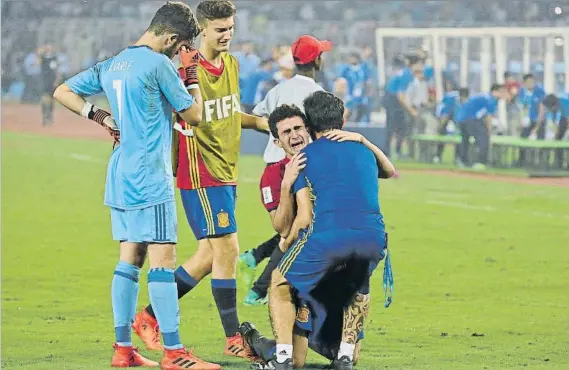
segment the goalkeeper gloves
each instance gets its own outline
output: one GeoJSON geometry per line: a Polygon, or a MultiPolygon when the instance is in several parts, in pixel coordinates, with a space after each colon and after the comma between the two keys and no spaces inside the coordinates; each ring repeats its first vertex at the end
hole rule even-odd
{"type": "Polygon", "coordinates": [[[184,82],[185,86],[188,90],[192,89],[199,88],[198,78],[197,74],[197,70],[199,59],[199,54],[198,50],[187,48],[189,47],[182,47],[179,53],[182,64],[185,74],[184,82]]]}
{"type": "Polygon", "coordinates": [[[88,102],[86,102],[80,114],[84,117],[94,121],[106,129],[110,136],[112,136],[115,141],[115,145],[120,143],[120,132],[113,117],[106,111],[88,102]]]}

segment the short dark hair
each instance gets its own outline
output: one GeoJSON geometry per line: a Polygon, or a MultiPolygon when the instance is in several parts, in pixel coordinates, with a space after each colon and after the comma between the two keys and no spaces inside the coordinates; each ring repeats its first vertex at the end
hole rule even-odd
{"type": "Polygon", "coordinates": [[[284,104],[279,106],[269,115],[268,119],[270,131],[274,138],[278,138],[278,131],[277,124],[282,121],[289,118],[298,117],[302,119],[302,121],[306,123],[307,120],[305,115],[299,107],[293,104],[291,105],[284,104]]]}
{"type": "Polygon", "coordinates": [[[463,98],[467,98],[469,95],[469,89],[464,87],[459,89],[459,97],[463,98]]]}
{"type": "Polygon", "coordinates": [[[317,91],[307,97],[303,103],[308,126],[311,133],[318,133],[334,129],[341,129],[343,125],[344,121],[343,117],[344,113],[344,104],[342,100],[331,93],[323,91],[317,91]]]}
{"type": "Polygon", "coordinates": [[[513,74],[511,72],[507,71],[503,73],[504,78],[514,77],[513,76],[513,74]]]}
{"type": "Polygon", "coordinates": [[[407,55],[406,57],[408,65],[411,66],[416,64],[424,62],[416,55],[414,55],[410,54],[412,55],[407,55]]]}
{"type": "Polygon", "coordinates": [[[184,41],[188,40],[193,41],[198,36],[200,31],[193,13],[190,7],[185,3],[177,1],[169,1],[158,9],[153,18],[147,30],[158,36],[168,33],[178,34],[179,41],[184,41]]]}
{"type": "Polygon", "coordinates": [[[504,88],[505,86],[502,84],[495,83],[491,85],[491,87],[490,91],[492,92],[497,91],[504,88]]]}
{"type": "Polygon", "coordinates": [[[557,108],[559,104],[559,98],[554,94],[549,94],[542,100],[542,104],[547,108],[551,110],[552,109],[557,109],[557,108]]]}
{"type": "Polygon", "coordinates": [[[524,82],[528,80],[529,79],[533,79],[534,77],[535,76],[531,73],[526,73],[528,74],[524,74],[522,79],[523,79],[524,82]]]}
{"type": "Polygon", "coordinates": [[[236,14],[236,8],[234,4],[227,0],[206,0],[199,3],[196,9],[196,14],[199,24],[203,26],[207,21],[219,19],[223,19],[228,18],[236,14]]]}
{"type": "Polygon", "coordinates": [[[315,60],[305,64],[299,64],[295,63],[295,65],[296,69],[300,72],[310,72],[310,71],[318,69],[316,62],[316,60],[315,60]]]}

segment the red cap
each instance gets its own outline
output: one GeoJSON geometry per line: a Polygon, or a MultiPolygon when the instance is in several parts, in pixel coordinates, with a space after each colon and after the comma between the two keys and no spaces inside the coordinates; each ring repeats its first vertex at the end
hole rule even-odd
{"type": "Polygon", "coordinates": [[[312,36],[308,35],[301,36],[292,44],[291,49],[294,61],[296,64],[300,64],[302,65],[310,63],[317,59],[320,54],[325,51],[328,51],[332,49],[332,44],[328,41],[321,41],[312,36]]]}

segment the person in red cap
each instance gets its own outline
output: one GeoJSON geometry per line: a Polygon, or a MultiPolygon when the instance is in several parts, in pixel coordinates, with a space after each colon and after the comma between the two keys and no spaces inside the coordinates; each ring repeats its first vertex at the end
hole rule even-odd
{"type": "Polygon", "coordinates": [[[292,44],[291,49],[293,56],[296,65],[307,66],[312,63],[314,63],[313,67],[315,67],[314,72],[321,66],[321,54],[326,51],[330,51],[332,48],[332,44],[328,41],[321,41],[310,35],[304,35],[300,37],[292,44]]]}
{"type": "MultiPolygon", "coordinates": [[[[257,116],[267,117],[279,106],[284,104],[297,106],[302,110],[304,99],[316,91],[322,91],[323,87],[315,82],[315,77],[322,64],[321,53],[331,50],[332,46],[329,41],[321,41],[310,35],[302,35],[290,47],[296,73],[292,78],[284,81],[271,89],[267,94],[264,100],[256,105],[252,113],[257,116]]],[[[254,276],[254,271],[263,259],[270,256],[270,260],[262,274],[255,282],[245,298],[245,304],[253,306],[267,304],[266,299],[271,273],[277,265],[283,254],[278,247],[281,238],[277,234],[269,240],[263,243],[259,247],[248,250],[240,255],[239,259],[241,265],[245,271],[246,275],[254,276]]],[[[275,138],[269,134],[268,142],[265,150],[264,157],[267,167],[285,160],[284,150],[275,144],[275,138]]],[[[282,224],[281,220],[273,220],[273,225],[282,224]]],[[[261,189],[268,186],[262,179],[261,189]]],[[[265,206],[270,203],[268,197],[265,206]]]]}

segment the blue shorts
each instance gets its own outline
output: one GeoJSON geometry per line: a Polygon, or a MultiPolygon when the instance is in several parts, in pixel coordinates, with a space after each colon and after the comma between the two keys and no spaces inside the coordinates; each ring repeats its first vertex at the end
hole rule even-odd
{"type": "MultiPolygon", "coordinates": [[[[349,270],[335,272],[333,277],[327,280],[321,288],[323,291],[327,292],[327,297],[319,302],[311,301],[311,304],[301,300],[297,301],[297,313],[295,322],[295,326],[307,333],[309,348],[321,355],[331,360],[336,357],[342,337],[342,333],[344,313],[344,307],[349,303],[346,301],[351,295],[349,292],[349,287],[346,283],[346,275],[353,273],[349,270]]],[[[358,341],[364,339],[364,330],[361,330],[358,341]]],[[[368,293],[369,291],[369,278],[368,280],[368,293]]],[[[360,290],[360,293],[366,294],[360,290]]]]}
{"type": "Polygon", "coordinates": [[[175,202],[171,201],[141,209],[133,210],[126,210],[111,207],[111,218],[113,239],[119,241],[124,241],[140,243],[177,243],[177,215],[175,202]]]}
{"type": "Polygon", "coordinates": [[[197,240],[208,238],[213,238],[237,232],[237,228],[235,216],[236,194],[236,186],[232,185],[230,186],[224,186],[212,187],[189,190],[181,189],[181,197],[188,222],[197,240]]]}
{"type": "Polygon", "coordinates": [[[356,293],[368,294],[371,275],[384,255],[386,243],[384,231],[374,229],[329,231],[311,234],[310,229],[301,231],[298,240],[285,255],[279,266],[281,272],[298,293],[298,307],[296,321],[297,327],[308,332],[309,347],[323,356],[331,359],[335,357],[341,340],[343,319],[343,309],[353,298],[356,293]]]}
{"type": "Polygon", "coordinates": [[[336,271],[349,267],[352,273],[346,276],[347,282],[353,290],[353,294],[369,286],[369,272],[373,270],[384,256],[385,240],[385,232],[374,228],[365,229],[333,230],[312,233],[311,227],[300,232],[298,240],[291,246],[278,265],[279,270],[290,284],[297,290],[300,299],[308,299],[320,283],[326,280],[336,271]]]}

